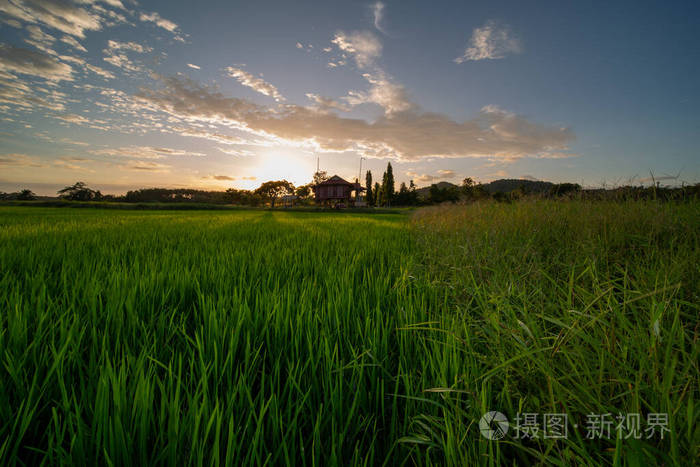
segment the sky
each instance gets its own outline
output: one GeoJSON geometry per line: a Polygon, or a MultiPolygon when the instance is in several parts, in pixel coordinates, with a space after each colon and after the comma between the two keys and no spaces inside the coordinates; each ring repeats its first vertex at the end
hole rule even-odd
{"type": "Polygon", "coordinates": [[[665,184],[700,182],[700,78],[699,1],[422,1],[234,1],[0,0],[0,192],[28,188],[45,196],[79,180],[106,193],[120,194],[132,189],[155,187],[215,189],[254,188],[268,180],[286,179],[297,185],[308,183],[317,168],[350,180],[370,169],[377,181],[390,161],[398,183],[413,180],[419,187],[446,180],[458,184],[465,176],[483,182],[501,178],[520,178],[610,186],[659,180],[665,184]]]}

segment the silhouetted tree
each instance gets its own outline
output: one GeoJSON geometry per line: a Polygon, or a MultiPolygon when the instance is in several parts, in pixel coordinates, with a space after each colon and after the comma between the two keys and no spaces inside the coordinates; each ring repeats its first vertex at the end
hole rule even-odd
{"type": "Polygon", "coordinates": [[[256,206],[261,203],[262,197],[254,192],[249,190],[242,190],[231,188],[226,190],[226,194],[228,202],[232,204],[244,205],[249,206],[256,206]]]}
{"type": "Polygon", "coordinates": [[[294,193],[294,186],[289,182],[285,180],[279,181],[269,181],[262,184],[259,188],[255,190],[255,193],[260,195],[270,201],[272,207],[274,208],[276,200],[278,197],[294,193]]]}
{"type": "Polygon", "coordinates": [[[307,198],[311,196],[311,184],[306,184],[308,185],[303,185],[296,188],[295,193],[298,197],[303,198],[307,198]]]}
{"type": "Polygon", "coordinates": [[[326,171],[318,171],[314,173],[313,178],[313,184],[315,185],[327,180],[329,178],[326,171]]]}
{"type": "Polygon", "coordinates": [[[384,173],[382,187],[382,203],[390,206],[392,200],[394,196],[395,189],[395,185],[392,166],[388,163],[386,172],[384,173]]]}
{"type": "Polygon", "coordinates": [[[409,186],[406,186],[405,182],[401,183],[399,191],[395,196],[395,204],[402,206],[410,206],[418,204],[418,197],[415,185],[411,179],[409,186]]]}
{"type": "Polygon", "coordinates": [[[380,206],[382,202],[382,191],[381,187],[378,182],[375,182],[374,187],[374,197],[373,202],[374,202],[373,206],[380,206]]]}
{"type": "Polygon", "coordinates": [[[436,184],[431,184],[429,191],[429,202],[433,203],[452,202],[459,200],[460,193],[458,187],[455,185],[449,184],[449,186],[442,188],[436,184]]]}
{"type": "Polygon", "coordinates": [[[374,196],[372,186],[372,175],[371,171],[368,170],[366,173],[365,188],[366,186],[366,202],[368,206],[372,206],[374,203],[374,196]]]}
{"type": "Polygon", "coordinates": [[[64,199],[78,201],[91,201],[98,200],[102,198],[100,191],[91,190],[84,182],[76,182],[74,185],[66,187],[63,189],[58,191],[59,197],[64,199]]]}
{"type": "Polygon", "coordinates": [[[17,195],[16,199],[19,200],[36,200],[36,196],[32,191],[28,189],[25,189],[20,191],[17,195]]]}

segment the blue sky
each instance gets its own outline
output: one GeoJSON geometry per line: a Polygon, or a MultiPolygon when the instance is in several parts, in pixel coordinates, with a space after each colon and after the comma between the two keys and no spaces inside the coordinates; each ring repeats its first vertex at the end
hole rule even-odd
{"type": "Polygon", "coordinates": [[[194,7],[192,2],[107,0],[3,0],[0,9],[0,190],[11,191],[26,187],[45,195],[79,179],[112,194],[141,187],[253,188],[265,180],[286,178],[296,184],[309,182],[319,157],[322,170],[349,178],[357,177],[360,159],[378,178],[389,160],[399,181],[415,180],[419,186],[442,180],[458,182],[467,175],[481,181],[503,178],[529,178],[596,185],[646,181],[650,172],[668,184],[700,180],[698,157],[700,42],[697,35],[699,2],[521,2],[388,2],[203,2],[194,7]]]}

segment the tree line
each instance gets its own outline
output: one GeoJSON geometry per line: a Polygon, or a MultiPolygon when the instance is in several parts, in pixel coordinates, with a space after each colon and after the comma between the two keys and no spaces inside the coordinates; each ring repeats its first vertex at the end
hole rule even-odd
{"type": "MultiPolygon", "coordinates": [[[[502,202],[510,202],[527,197],[561,198],[576,198],[592,200],[639,200],[643,199],[676,200],[697,199],[700,195],[700,183],[679,187],[664,187],[657,184],[650,186],[626,186],[604,189],[583,189],[580,185],[572,183],[557,184],[539,181],[504,179],[485,184],[478,184],[471,178],[465,178],[460,185],[444,182],[433,184],[428,187],[417,188],[412,179],[408,184],[402,182],[396,191],[393,170],[390,162],[382,175],[381,182],[374,181],[372,172],[368,170],[365,176],[365,204],[370,207],[391,207],[427,205],[492,199],[502,202]]],[[[230,188],[224,191],[214,191],[191,189],[148,188],[128,191],[125,195],[117,196],[104,194],[87,186],[85,182],[77,182],[58,191],[58,199],[70,201],[94,201],[136,203],[173,203],[228,204],[247,206],[275,206],[286,196],[294,195],[294,205],[314,205],[313,187],[329,178],[326,172],[320,171],[314,174],[310,183],[298,187],[286,180],[266,181],[254,190],[230,188]]],[[[0,193],[0,200],[32,201],[40,198],[28,188],[14,193],[0,193]]]]}

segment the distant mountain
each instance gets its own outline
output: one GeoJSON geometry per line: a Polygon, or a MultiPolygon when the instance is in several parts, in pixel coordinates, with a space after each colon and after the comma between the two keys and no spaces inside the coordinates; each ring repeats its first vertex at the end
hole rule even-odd
{"type": "Polygon", "coordinates": [[[525,193],[541,193],[548,192],[554,184],[550,182],[542,181],[536,181],[524,179],[499,179],[486,184],[481,185],[485,190],[491,194],[498,193],[507,193],[522,188],[525,193]]]}
{"type": "MultiPolygon", "coordinates": [[[[521,188],[525,193],[547,193],[554,185],[553,183],[544,181],[536,181],[525,179],[500,179],[484,184],[479,185],[490,194],[501,193],[508,193],[521,188]]],[[[430,191],[430,186],[417,188],[418,199],[428,199],[430,191]]],[[[442,181],[436,184],[439,189],[456,188],[460,186],[446,181],[442,181]]]]}
{"type": "MultiPolygon", "coordinates": [[[[427,199],[429,195],[431,185],[426,187],[418,188],[416,189],[417,195],[419,199],[427,199]]],[[[458,185],[445,181],[441,181],[436,184],[438,188],[442,189],[449,188],[458,188],[458,185]]]]}

